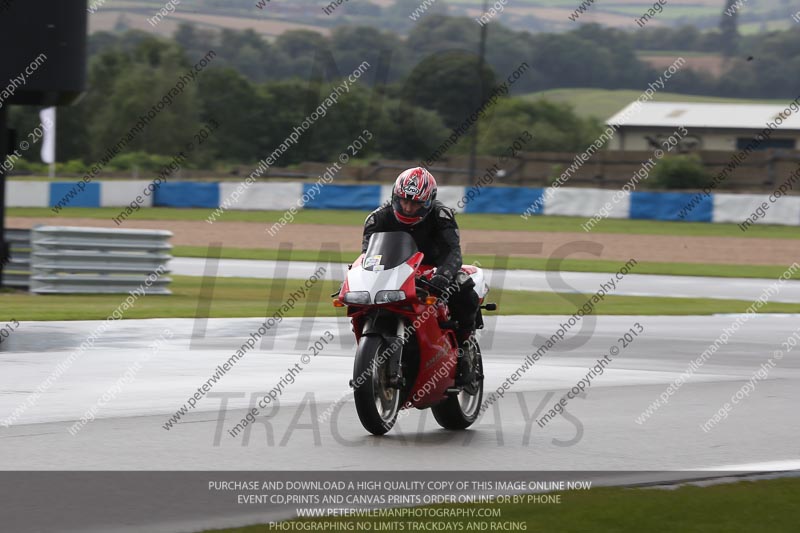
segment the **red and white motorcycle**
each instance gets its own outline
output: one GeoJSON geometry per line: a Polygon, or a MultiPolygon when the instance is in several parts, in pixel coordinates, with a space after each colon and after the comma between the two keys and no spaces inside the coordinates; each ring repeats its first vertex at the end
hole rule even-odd
{"type": "MultiPolygon", "coordinates": [[[[483,371],[480,348],[473,336],[467,343],[467,350],[459,347],[455,332],[459,325],[450,318],[445,295],[429,282],[435,268],[422,265],[423,256],[410,235],[404,232],[385,232],[372,235],[366,252],[351,265],[344,283],[333,303],[335,307],[347,307],[358,345],[355,359],[353,378],[350,383],[353,388],[357,413],[364,428],[376,435],[383,435],[392,428],[401,409],[430,407],[438,423],[444,428],[457,430],[469,427],[478,418],[483,391],[483,371]],[[459,355],[466,358],[475,379],[460,388],[455,386],[456,368],[459,355]]],[[[488,289],[482,270],[473,266],[464,266],[459,273],[459,283],[465,283],[471,277],[481,305],[476,318],[476,328],[483,328],[481,309],[495,311],[497,304],[482,304],[488,289]]],[[[457,290],[455,283],[449,290],[457,290]]]]}

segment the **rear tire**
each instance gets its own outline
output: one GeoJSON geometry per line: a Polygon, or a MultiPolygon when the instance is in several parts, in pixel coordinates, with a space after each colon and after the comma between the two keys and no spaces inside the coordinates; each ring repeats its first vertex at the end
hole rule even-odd
{"type": "Polygon", "coordinates": [[[378,358],[388,346],[382,337],[369,335],[361,337],[356,354],[354,369],[354,396],[357,413],[364,428],[374,435],[382,435],[389,431],[395,423],[400,407],[400,389],[389,387],[389,352],[382,358],[386,360],[378,363],[378,358]],[[360,376],[362,384],[358,385],[360,376]]]}
{"type": "Polygon", "coordinates": [[[463,390],[457,395],[449,397],[432,408],[433,415],[439,425],[445,429],[454,430],[462,430],[471,426],[478,419],[483,391],[483,371],[481,353],[476,340],[472,339],[475,349],[470,355],[475,373],[480,376],[473,388],[474,394],[463,390]]]}

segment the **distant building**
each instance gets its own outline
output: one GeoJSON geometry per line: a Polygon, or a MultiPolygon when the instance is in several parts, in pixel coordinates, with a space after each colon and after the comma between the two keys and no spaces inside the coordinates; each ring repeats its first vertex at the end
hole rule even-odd
{"type": "Polygon", "coordinates": [[[734,151],[744,149],[758,134],[771,129],[771,134],[758,144],[757,150],[777,149],[790,150],[800,150],[800,107],[796,101],[789,106],[751,104],[660,102],[650,102],[640,103],[636,101],[607,120],[607,125],[617,127],[617,132],[607,146],[609,150],[641,151],[659,148],[662,141],[670,137],[677,128],[684,127],[689,131],[679,144],[680,151],[708,150],[719,151],[734,151]]]}

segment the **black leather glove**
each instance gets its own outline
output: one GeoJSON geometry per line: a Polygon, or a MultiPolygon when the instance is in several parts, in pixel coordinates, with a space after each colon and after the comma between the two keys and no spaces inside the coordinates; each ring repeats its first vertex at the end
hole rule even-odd
{"type": "Polygon", "coordinates": [[[429,283],[442,292],[446,290],[451,283],[453,281],[444,275],[436,273],[431,279],[429,283]]]}

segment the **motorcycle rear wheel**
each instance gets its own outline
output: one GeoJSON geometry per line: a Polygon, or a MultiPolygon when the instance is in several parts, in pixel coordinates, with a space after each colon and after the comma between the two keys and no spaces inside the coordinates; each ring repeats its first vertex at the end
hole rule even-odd
{"type": "Polygon", "coordinates": [[[470,354],[476,375],[481,376],[473,390],[474,394],[463,389],[459,394],[449,397],[432,408],[434,418],[441,427],[451,430],[462,430],[471,426],[479,418],[483,389],[483,372],[481,352],[477,341],[473,339],[475,351],[470,354]]]}
{"type": "Polygon", "coordinates": [[[354,396],[357,414],[364,428],[374,435],[382,435],[386,433],[392,428],[396,421],[400,406],[400,390],[389,386],[389,361],[388,352],[382,357],[383,361],[379,361],[379,357],[387,347],[386,343],[382,337],[374,336],[364,336],[360,340],[356,355],[354,369],[354,396]]]}

